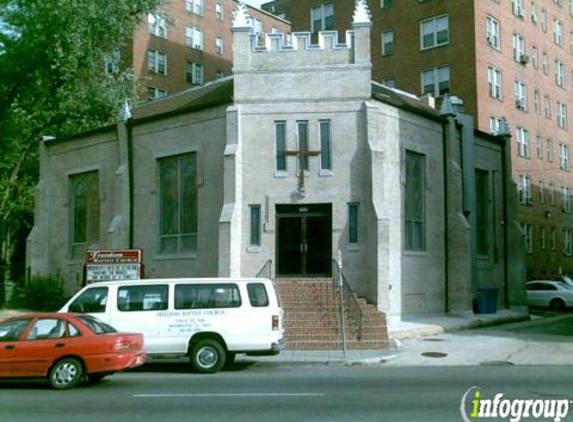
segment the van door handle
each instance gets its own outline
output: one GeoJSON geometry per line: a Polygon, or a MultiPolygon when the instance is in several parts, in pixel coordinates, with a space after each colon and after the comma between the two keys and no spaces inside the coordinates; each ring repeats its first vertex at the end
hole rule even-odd
{"type": "Polygon", "coordinates": [[[10,350],[15,349],[15,345],[9,345],[5,346],[5,349],[10,350]]]}
{"type": "Polygon", "coordinates": [[[58,343],[54,346],[57,348],[60,348],[65,347],[65,343],[58,343]]]}

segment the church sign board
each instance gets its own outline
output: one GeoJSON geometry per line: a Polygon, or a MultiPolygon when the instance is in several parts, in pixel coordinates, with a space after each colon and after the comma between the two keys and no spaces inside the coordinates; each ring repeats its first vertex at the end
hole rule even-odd
{"type": "Polygon", "coordinates": [[[126,250],[88,250],[86,256],[86,284],[100,281],[121,280],[137,280],[141,278],[142,274],[142,251],[139,249],[130,249],[126,250]]]}

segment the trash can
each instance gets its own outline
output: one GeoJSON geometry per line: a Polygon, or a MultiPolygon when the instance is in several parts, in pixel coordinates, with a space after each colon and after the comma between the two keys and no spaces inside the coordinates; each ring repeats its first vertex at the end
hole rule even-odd
{"type": "Polygon", "coordinates": [[[489,314],[497,312],[497,299],[498,289],[494,287],[484,287],[482,288],[478,288],[478,291],[476,303],[476,314],[489,314]]]}

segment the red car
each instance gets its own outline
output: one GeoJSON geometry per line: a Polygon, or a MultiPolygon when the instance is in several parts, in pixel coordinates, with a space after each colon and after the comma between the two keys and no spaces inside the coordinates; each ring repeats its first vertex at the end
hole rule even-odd
{"type": "Polygon", "coordinates": [[[143,344],[143,334],[133,333],[119,333],[111,326],[89,315],[62,313],[36,313],[19,315],[0,322],[0,377],[47,377],[55,389],[69,389],[82,380],[96,381],[115,372],[142,365],[145,361],[146,355],[142,348],[143,344]]]}

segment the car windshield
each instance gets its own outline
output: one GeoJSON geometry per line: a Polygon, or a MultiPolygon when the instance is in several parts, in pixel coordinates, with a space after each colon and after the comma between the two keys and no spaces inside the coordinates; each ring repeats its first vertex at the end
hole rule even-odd
{"type": "Polygon", "coordinates": [[[90,328],[90,330],[97,334],[114,333],[118,331],[110,325],[99,320],[89,315],[78,315],[76,318],[90,328]]]}

